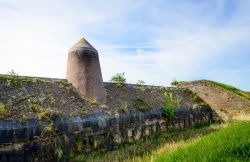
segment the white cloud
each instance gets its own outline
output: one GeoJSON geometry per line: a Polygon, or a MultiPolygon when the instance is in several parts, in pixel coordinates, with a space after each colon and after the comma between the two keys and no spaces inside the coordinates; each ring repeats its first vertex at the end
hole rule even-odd
{"type": "Polygon", "coordinates": [[[125,72],[129,82],[135,82],[139,79],[145,80],[148,84],[163,85],[169,82],[174,78],[184,80],[195,78],[196,74],[200,72],[201,67],[208,64],[214,59],[219,56],[227,54],[227,51],[241,43],[250,41],[249,34],[250,20],[248,16],[249,2],[243,1],[239,1],[239,7],[227,22],[220,26],[214,22],[217,13],[223,13],[226,8],[225,3],[218,3],[214,10],[210,2],[198,3],[188,1],[181,4],[170,1],[164,2],[150,2],[142,0],[138,1],[113,1],[108,3],[105,1],[70,1],[66,0],[44,1],[23,0],[25,1],[11,0],[0,0],[0,66],[0,73],[5,73],[13,69],[19,73],[25,75],[32,75],[64,78],[66,69],[67,51],[70,47],[79,37],[84,36],[96,47],[99,52],[104,80],[108,81],[112,75],[118,72],[125,72]],[[127,48],[135,49],[133,53],[122,50],[127,48]],[[132,41],[134,37],[139,37],[142,42],[132,41]],[[140,38],[140,32],[148,36],[145,38],[140,38]],[[148,50],[145,48],[151,48],[155,50],[148,50]],[[209,9],[212,11],[204,14],[209,9]]]}

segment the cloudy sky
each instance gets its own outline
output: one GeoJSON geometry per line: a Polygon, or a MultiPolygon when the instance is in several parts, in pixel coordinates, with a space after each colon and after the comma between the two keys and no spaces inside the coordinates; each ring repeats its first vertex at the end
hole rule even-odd
{"type": "Polygon", "coordinates": [[[99,52],[104,81],[108,81],[116,72],[124,72],[128,82],[134,83],[138,80],[144,80],[147,84],[160,85],[167,85],[174,80],[186,80],[209,79],[233,85],[242,89],[250,91],[250,0],[146,0],[98,0],[4,0],[0,0],[0,73],[5,74],[12,69],[20,75],[65,78],[67,59],[67,51],[80,37],[85,37],[99,52]]]}

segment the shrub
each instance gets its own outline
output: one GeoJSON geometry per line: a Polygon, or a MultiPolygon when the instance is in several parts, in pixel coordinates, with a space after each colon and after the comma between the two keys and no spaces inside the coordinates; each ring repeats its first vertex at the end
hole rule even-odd
{"type": "Polygon", "coordinates": [[[116,83],[121,85],[126,83],[125,73],[124,72],[122,73],[118,73],[115,75],[111,77],[111,82],[116,83]]]}
{"type": "Polygon", "coordinates": [[[172,93],[166,89],[165,88],[164,97],[166,101],[165,100],[162,104],[162,108],[164,111],[166,115],[169,119],[171,121],[174,115],[174,99],[172,93]]]}
{"type": "Polygon", "coordinates": [[[171,85],[173,85],[177,86],[179,82],[176,80],[175,80],[171,82],[171,85]]]}
{"type": "Polygon", "coordinates": [[[144,85],[145,85],[145,81],[141,80],[138,80],[136,84],[141,86],[144,85]]]}

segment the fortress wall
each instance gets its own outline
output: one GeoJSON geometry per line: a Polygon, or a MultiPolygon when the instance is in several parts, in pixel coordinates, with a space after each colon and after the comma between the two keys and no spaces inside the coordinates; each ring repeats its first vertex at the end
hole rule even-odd
{"type": "Polygon", "coordinates": [[[201,97],[206,103],[210,105],[213,110],[224,120],[230,120],[235,117],[241,113],[249,113],[250,111],[250,101],[246,98],[234,93],[216,85],[205,80],[199,80],[201,81],[183,82],[185,83],[179,82],[178,87],[184,88],[188,88],[189,89],[201,97]]]}
{"type": "Polygon", "coordinates": [[[148,136],[157,132],[163,132],[171,128],[181,129],[185,128],[192,127],[198,124],[210,123],[212,119],[212,113],[210,107],[204,106],[196,110],[182,109],[178,109],[175,111],[175,115],[171,123],[166,119],[165,114],[161,109],[159,109],[149,112],[141,112],[123,113],[109,116],[104,114],[91,115],[74,117],[70,119],[64,118],[57,118],[49,123],[34,120],[29,120],[25,122],[19,122],[11,120],[3,121],[0,122],[0,161],[16,161],[20,162],[25,161],[54,161],[58,160],[57,155],[58,151],[63,151],[63,157],[59,160],[66,161],[73,152],[81,151],[88,152],[97,148],[115,149],[116,145],[125,142],[132,142],[135,140],[143,140],[148,136]],[[48,124],[52,126],[52,131],[46,134],[43,130],[48,128],[48,124]]]}
{"type": "MultiPolygon", "coordinates": [[[[134,102],[139,99],[149,106],[151,111],[161,107],[162,103],[166,101],[164,97],[164,90],[158,86],[127,84],[123,86],[118,86],[113,83],[103,82],[106,93],[106,104],[98,104],[95,100],[91,100],[81,97],[70,84],[68,84],[66,80],[60,79],[43,78],[25,77],[17,76],[11,81],[19,86],[17,87],[13,87],[8,84],[6,77],[0,78],[0,104],[5,105],[6,109],[8,109],[7,115],[0,114],[0,119],[10,119],[25,120],[31,118],[37,118],[45,111],[50,111],[56,115],[63,117],[71,117],[77,115],[83,115],[104,112],[114,114],[122,112],[128,112],[139,111],[134,105],[134,102]],[[31,108],[38,108],[34,110],[31,108]]],[[[195,108],[198,104],[202,104],[201,100],[193,93],[189,90],[184,88],[173,88],[166,88],[172,92],[174,98],[178,99],[177,108],[184,108],[191,109],[195,108]]]]}
{"type": "Polygon", "coordinates": [[[183,83],[180,84],[180,87],[184,88],[188,88],[194,92],[195,93],[196,93],[205,101],[212,107],[216,109],[227,109],[236,110],[249,109],[250,107],[250,100],[247,99],[239,95],[224,89],[207,81],[203,80],[199,81],[195,81],[191,82],[183,83]]]}

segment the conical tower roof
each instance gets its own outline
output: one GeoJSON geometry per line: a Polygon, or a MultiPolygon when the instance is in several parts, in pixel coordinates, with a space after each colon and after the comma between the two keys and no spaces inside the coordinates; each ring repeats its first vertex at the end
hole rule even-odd
{"type": "Polygon", "coordinates": [[[92,51],[97,52],[97,51],[86,39],[82,37],[82,38],[69,49],[69,51],[75,51],[88,50],[92,51]]]}

